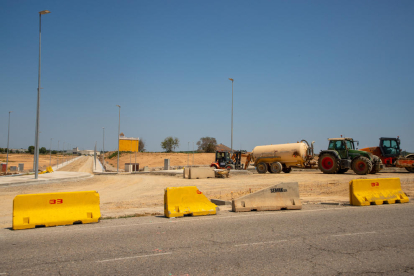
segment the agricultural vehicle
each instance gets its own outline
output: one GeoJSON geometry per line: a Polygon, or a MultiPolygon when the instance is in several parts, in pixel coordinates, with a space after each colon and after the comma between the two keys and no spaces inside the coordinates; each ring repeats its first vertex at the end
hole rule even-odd
{"type": "Polygon", "coordinates": [[[233,155],[231,155],[231,152],[227,151],[216,151],[215,156],[215,161],[209,166],[218,169],[226,169],[230,170],[231,169],[235,169],[239,170],[243,169],[243,164],[241,164],[241,157],[243,152],[241,151],[233,151],[233,155]]]}
{"type": "Polygon", "coordinates": [[[369,152],[358,150],[355,147],[355,142],[359,145],[359,141],[355,141],[351,138],[329,138],[329,143],[328,150],[321,151],[319,155],[318,166],[321,171],[326,174],[345,173],[351,168],[358,175],[374,174],[380,171],[383,167],[381,159],[369,152]]]}
{"type": "Polygon", "coordinates": [[[400,145],[400,141],[399,137],[395,138],[390,138],[380,137],[380,142],[378,147],[369,147],[360,150],[364,151],[369,152],[376,156],[377,156],[381,159],[383,164],[387,167],[398,167],[405,168],[408,172],[414,173],[414,154],[410,154],[404,157],[401,153],[400,145]]]}
{"type": "Polygon", "coordinates": [[[253,150],[247,157],[245,167],[246,170],[251,161],[253,161],[258,173],[262,174],[267,172],[272,173],[279,173],[281,172],[290,173],[293,167],[309,169],[317,169],[317,163],[314,159],[314,155],[313,142],[310,147],[309,144],[306,140],[301,140],[301,142],[286,144],[256,146],[253,150]]]}

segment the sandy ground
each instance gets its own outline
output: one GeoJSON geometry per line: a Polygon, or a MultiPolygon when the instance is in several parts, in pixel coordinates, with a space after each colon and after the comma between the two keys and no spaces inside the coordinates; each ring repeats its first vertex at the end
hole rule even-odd
{"type": "MultiPolygon", "coordinates": [[[[24,163],[24,172],[28,172],[33,170],[33,163],[34,155],[32,154],[9,154],[9,167],[12,166],[18,166],[19,163],[24,163]]],[[[45,155],[41,154],[39,156],[39,169],[44,170],[50,163],[50,155],[46,154],[45,155]]],[[[67,156],[65,156],[59,155],[59,156],[52,154],[51,165],[54,166],[57,164],[59,157],[59,164],[60,164],[67,159],[71,158],[67,156]]],[[[0,163],[6,163],[6,160],[7,154],[0,154],[0,163]]]]}
{"type": "MultiPolygon", "coordinates": [[[[182,175],[172,176],[166,176],[139,174],[97,175],[85,180],[73,181],[58,183],[9,187],[0,187],[0,227],[12,227],[12,201],[15,196],[21,194],[95,190],[99,192],[101,201],[101,211],[103,217],[114,217],[148,213],[162,213],[164,188],[195,185],[209,198],[215,198],[229,200],[277,183],[294,181],[299,183],[300,196],[304,203],[333,202],[348,202],[348,186],[350,180],[361,178],[374,178],[373,175],[360,176],[351,172],[341,175],[331,175],[323,174],[317,170],[294,170],[288,174],[263,174],[233,175],[229,178],[201,179],[183,179],[182,175]]],[[[414,174],[408,172],[403,169],[387,169],[388,172],[376,173],[376,178],[400,177],[403,191],[409,196],[414,197],[414,174]]],[[[61,169],[68,171],[79,171],[90,172],[92,168],[92,157],[84,157],[61,169]]],[[[185,163],[187,159],[179,161],[185,163]]]]}

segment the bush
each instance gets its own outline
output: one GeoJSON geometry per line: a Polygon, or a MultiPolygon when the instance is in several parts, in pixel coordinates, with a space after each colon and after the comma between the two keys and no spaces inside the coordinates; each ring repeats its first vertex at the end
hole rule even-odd
{"type": "Polygon", "coordinates": [[[202,137],[196,144],[198,147],[198,151],[202,151],[208,153],[213,153],[216,151],[217,143],[216,139],[212,137],[202,137]]]}

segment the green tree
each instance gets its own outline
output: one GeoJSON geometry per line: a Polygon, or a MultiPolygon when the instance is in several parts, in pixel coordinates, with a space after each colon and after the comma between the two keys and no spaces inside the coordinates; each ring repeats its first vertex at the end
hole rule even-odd
{"type": "Polygon", "coordinates": [[[29,146],[28,149],[28,153],[33,154],[34,154],[34,151],[35,147],[33,146],[29,146]]]}
{"type": "Polygon", "coordinates": [[[52,154],[57,154],[57,151],[56,150],[52,150],[52,154]]]}
{"type": "Polygon", "coordinates": [[[161,146],[166,152],[170,152],[175,151],[175,148],[178,147],[179,147],[179,139],[175,137],[176,138],[174,138],[170,136],[166,138],[165,138],[163,142],[161,142],[161,146]]]}
{"type": "Polygon", "coordinates": [[[46,154],[47,153],[47,149],[45,147],[41,147],[39,150],[39,153],[42,154],[46,154]]]}
{"type": "Polygon", "coordinates": [[[139,142],[139,152],[144,152],[146,151],[145,146],[145,141],[142,139],[140,139],[139,142]]]}
{"type": "Polygon", "coordinates": [[[198,151],[202,151],[208,153],[213,153],[216,151],[217,143],[216,139],[212,137],[203,137],[196,143],[198,147],[198,151]]]}

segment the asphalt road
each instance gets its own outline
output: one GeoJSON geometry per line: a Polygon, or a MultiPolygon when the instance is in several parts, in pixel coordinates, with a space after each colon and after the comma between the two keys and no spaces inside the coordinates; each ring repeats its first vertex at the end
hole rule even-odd
{"type": "Polygon", "coordinates": [[[414,203],[400,204],[361,207],[318,205],[305,205],[303,210],[295,211],[236,213],[223,211],[217,216],[190,217],[171,219],[160,217],[148,217],[108,220],[104,220],[97,224],[79,225],[13,231],[9,229],[0,229],[0,275],[311,275],[414,275],[414,203]]]}

